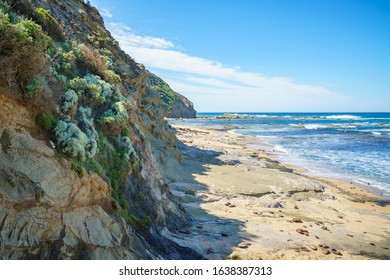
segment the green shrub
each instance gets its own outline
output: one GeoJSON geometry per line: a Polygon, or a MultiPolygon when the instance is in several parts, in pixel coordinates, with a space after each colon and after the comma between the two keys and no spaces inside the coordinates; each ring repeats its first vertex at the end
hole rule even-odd
{"type": "Polygon", "coordinates": [[[71,169],[77,173],[80,179],[81,178],[84,176],[84,169],[82,164],[81,163],[72,161],[71,165],[71,169]]]}
{"type": "Polygon", "coordinates": [[[105,71],[108,70],[108,57],[101,55],[99,49],[93,49],[84,44],[79,44],[76,42],[72,42],[72,46],[73,52],[78,60],[79,66],[88,72],[91,72],[103,76],[105,71]]]}
{"type": "Polygon", "coordinates": [[[127,127],[125,128],[121,131],[121,135],[125,137],[130,137],[131,136],[131,132],[130,131],[127,127]]]}
{"type": "Polygon", "coordinates": [[[112,98],[114,93],[113,86],[103,80],[98,76],[90,74],[86,74],[83,78],[77,77],[73,79],[69,82],[69,87],[77,92],[80,97],[85,97],[99,102],[100,103],[105,103],[108,99],[112,98]]]}
{"type": "Polygon", "coordinates": [[[101,131],[98,135],[98,151],[95,157],[95,159],[104,171],[104,175],[102,176],[111,186],[113,190],[113,196],[118,197],[116,193],[123,185],[130,167],[131,167],[130,162],[126,160],[124,160],[123,155],[121,150],[108,143],[108,141],[101,131]]]}
{"type": "Polygon", "coordinates": [[[32,44],[40,47],[46,49],[48,45],[51,40],[49,36],[45,35],[42,30],[42,27],[31,20],[25,19],[22,17],[12,14],[15,21],[11,21],[10,16],[11,12],[8,14],[0,11],[0,28],[1,32],[0,39],[0,46],[6,43],[14,45],[18,43],[21,44],[32,44]]]}
{"type": "Polygon", "coordinates": [[[127,121],[128,117],[127,108],[126,110],[125,104],[127,104],[123,101],[119,101],[119,102],[114,103],[110,109],[103,113],[102,117],[100,118],[99,122],[103,124],[107,124],[115,122],[119,124],[123,124],[127,121]]]}
{"type": "MultiPolygon", "coordinates": [[[[3,71],[2,80],[6,81],[8,86],[14,88],[21,84],[25,87],[31,81],[31,77],[41,75],[42,71],[46,65],[47,59],[45,55],[45,51],[50,43],[50,38],[43,33],[41,26],[30,20],[27,20],[10,12],[7,14],[3,12],[0,12],[0,69],[5,69],[8,71],[3,71]]],[[[39,91],[31,91],[32,98],[39,91]]],[[[34,85],[29,86],[33,87],[34,85]]]]}
{"type": "Polygon", "coordinates": [[[43,113],[39,113],[36,118],[36,122],[42,129],[46,130],[51,131],[56,127],[58,120],[53,116],[49,113],[50,114],[43,113]]]}
{"type": "Polygon", "coordinates": [[[25,42],[32,43],[36,45],[45,49],[47,48],[50,41],[50,37],[46,36],[48,35],[43,34],[42,27],[34,22],[30,20],[24,20],[20,22],[19,22],[14,25],[17,40],[21,42],[25,42]]]}
{"type": "Polygon", "coordinates": [[[85,161],[84,165],[89,173],[96,173],[100,175],[102,175],[104,171],[103,170],[101,166],[94,160],[90,159],[85,161]]]}
{"type": "Polygon", "coordinates": [[[122,81],[120,76],[113,71],[111,70],[106,70],[104,73],[104,78],[108,83],[112,84],[117,85],[121,84],[122,81]]]}
{"type": "Polygon", "coordinates": [[[59,74],[68,77],[70,80],[78,75],[77,59],[72,50],[70,49],[69,44],[65,43],[60,44],[59,42],[50,44],[48,49],[48,53],[51,59],[52,65],[54,65],[53,69],[59,74]]]}
{"type": "Polygon", "coordinates": [[[36,8],[34,13],[33,14],[33,18],[37,23],[41,25],[46,32],[57,39],[62,40],[64,40],[65,36],[63,31],[62,31],[61,27],[58,22],[54,17],[50,15],[49,11],[46,10],[42,8],[36,8]]]}
{"type": "Polygon", "coordinates": [[[62,100],[61,110],[65,113],[67,114],[73,111],[74,111],[77,106],[78,101],[78,97],[74,90],[72,90],[70,89],[64,93],[62,100]]]}
{"type": "Polygon", "coordinates": [[[86,146],[86,154],[87,158],[91,158],[94,157],[97,151],[98,146],[97,141],[98,135],[95,129],[93,124],[93,120],[91,116],[92,115],[92,111],[90,108],[86,107],[79,107],[78,112],[77,121],[78,119],[78,125],[80,128],[86,135],[88,139],[88,143],[86,146]]]}
{"type": "Polygon", "coordinates": [[[111,57],[112,56],[112,52],[109,50],[105,48],[101,49],[100,50],[100,54],[107,57],[111,57]]]}
{"type": "Polygon", "coordinates": [[[8,13],[10,9],[10,6],[5,2],[1,0],[0,3],[0,12],[4,13],[8,13]]]}
{"type": "Polygon", "coordinates": [[[86,151],[88,148],[89,140],[86,134],[80,130],[78,126],[72,123],[69,123],[59,120],[54,130],[59,150],[73,158],[77,158],[82,161],[86,160],[86,151]]]}
{"type": "Polygon", "coordinates": [[[9,15],[4,13],[0,11],[0,27],[1,33],[5,32],[10,28],[11,24],[9,15]]]}
{"type": "Polygon", "coordinates": [[[35,78],[26,86],[26,90],[25,95],[27,98],[34,98],[43,93],[44,91],[44,83],[42,78],[35,78]]]}
{"type": "Polygon", "coordinates": [[[81,96],[87,88],[88,84],[86,79],[84,78],[77,77],[69,81],[69,87],[75,91],[76,91],[79,96],[81,96]]]}
{"type": "Polygon", "coordinates": [[[141,218],[137,217],[134,215],[128,212],[128,210],[124,209],[120,209],[119,211],[119,215],[121,215],[129,225],[130,225],[135,229],[141,232],[144,232],[148,230],[149,229],[152,222],[152,220],[150,216],[145,216],[141,218]]]}
{"type": "Polygon", "coordinates": [[[135,151],[133,147],[132,143],[129,137],[121,137],[121,146],[123,153],[124,158],[128,160],[134,155],[135,155],[135,151]]]}
{"type": "Polygon", "coordinates": [[[93,159],[89,159],[85,161],[81,161],[76,158],[75,158],[73,159],[72,160],[71,169],[75,171],[79,176],[80,178],[84,176],[85,172],[84,174],[85,169],[89,174],[94,173],[98,173],[96,174],[102,175],[103,173],[102,167],[94,160],[93,159]]]}

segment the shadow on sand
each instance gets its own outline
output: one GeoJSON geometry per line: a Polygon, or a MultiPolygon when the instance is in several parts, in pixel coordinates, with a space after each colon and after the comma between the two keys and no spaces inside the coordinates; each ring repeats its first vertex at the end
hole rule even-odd
{"type": "MultiPolygon", "coordinates": [[[[221,165],[226,164],[217,157],[223,153],[210,150],[206,150],[182,144],[180,148],[183,154],[181,170],[178,170],[176,180],[169,185],[170,189],[172,193],[192,217],[192,222],[190,226],[180,229],[173,233],[167,231],[162,233],[167,237],[181,246],[193,249],[207,259],[227,259],[238,245],[245,246],[250,243],[252,236],[245,231],[245,225],[243,221],[216,216],[206,211],[202,206],[208,203],[219,201],[222,205],[226,203],[227,198],[215,193],[206,185],[200,183],[195,179],[195,175],[205,175],[212,165],[221,165]]],[[[225,206],[227,212],[231,209],[227,206],[225,206]]]]}

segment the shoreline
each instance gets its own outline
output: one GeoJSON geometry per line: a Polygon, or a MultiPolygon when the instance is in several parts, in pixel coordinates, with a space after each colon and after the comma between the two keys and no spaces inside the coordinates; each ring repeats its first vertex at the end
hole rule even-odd
{"type": "MultiPolygon", "coordinates": [[[[350,175],[344,175],[344,176],[340,173],[336,173],[329,170],[324,170],[322,171],[314,169],[309,169],[303,166],[299,163],[290,163],[294,159],[286,155],[283,154],[283,151],[278,151],[276,146],[269,143],[264,143],[260,137],[256,137],[257,141],[251,145],[254,149],[258,149],[264,152],[270,157],[274,159],[282,162],[282,164],[290,166],[295,170],[299,170],[299,172],[314,178],[322,178],[335,179],[343,181],[352,183],[372,193],[381,197],[384,201],[388,201],[390,204],[390,191],[383,189],[368,182],[364,182],[363,180],[355,179],[350,175]],[[269,150],[266,149],[269,148],[269,150]]],[[[310,164],[310,162],[301,158],[301,163],[307,162],[305,163],[310,164]]],[[[239,133],[231,132],[240,135],[239,133]]],[[[226,131],[230,133],[230,131],[226,131]]]]}
{"type": "Polygon", "coordinates": [[[390,205],[378,206],[382,198],[350,182],[331,178],[315,177],[304,174],[304,170],[282,163],[274,157],[252,146],[256,141],[255,137],[234,134],[221,127],[205,127],[185,125],[172,125],[177,131],[178,138],[184,143],[182,165],[182,170],[177,170],[171,176],[170,189],[194,219],[193,225],[173,233],[165,232],[166,236],[181,245],[192,248],[209,259],[390,259],[390,238],[387,234],[390,230],[390,205]]]}

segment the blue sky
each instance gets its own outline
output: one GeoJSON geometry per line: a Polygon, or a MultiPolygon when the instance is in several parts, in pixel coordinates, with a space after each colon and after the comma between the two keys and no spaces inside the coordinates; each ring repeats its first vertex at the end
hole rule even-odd
{"type": "Polygon", "coordinates": [[[325,0],[312,1],[306,0],[225,0],[147,1],[93,0],[92,3],[98,7],[104,18],[106,26],[129,55],[168,82],[174,90],[183,94],[193,101],[198,112],[226,111],[247,112],[316,112],[390,111],[390,0],[351,1],[325,0]]]}

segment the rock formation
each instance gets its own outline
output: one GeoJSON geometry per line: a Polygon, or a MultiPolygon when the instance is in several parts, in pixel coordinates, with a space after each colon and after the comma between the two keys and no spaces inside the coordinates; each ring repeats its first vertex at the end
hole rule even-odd
{"type": "Polygon", "coordinates": [[[196,112],[191,101],[184,96],[172,90],[170,86],[166,82],[156,75],[149,72],[150,81],[152,89],[156,91],[160,98],[162,107],[164,112],[164,115],[169,118],[196,118],[196,112]]]}
{"type": "Polygon", "coordinates": [[[104,26],[103,20],[96,8],[79,0],[10,0],[0,2],[0,242],[0,259],[118,259],[199,258],[197,254],[164,238],[160,231],[173,231],[189,223],[191,218],[175,200],[166,185],[168,168],[180,164],[179,143],[159,107],[159,96],[150,87],[148,72],[120,49],[118,44],[104,26]]]}

